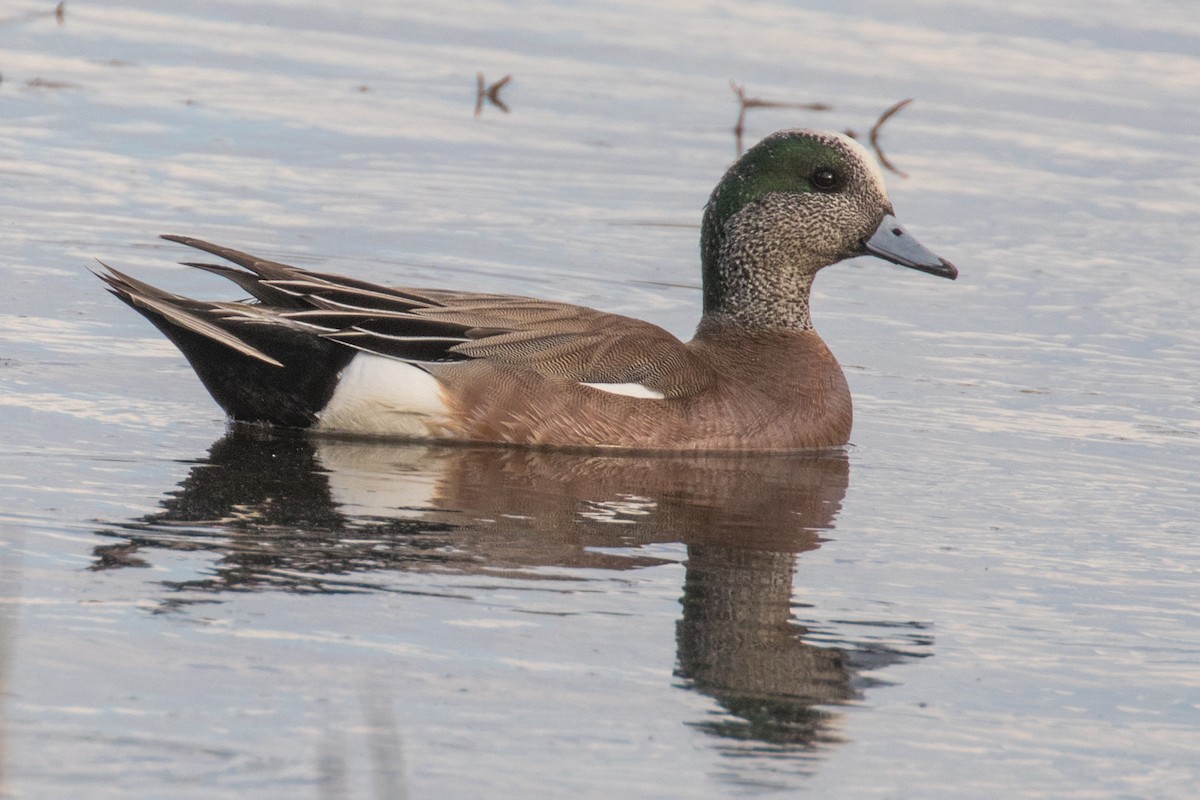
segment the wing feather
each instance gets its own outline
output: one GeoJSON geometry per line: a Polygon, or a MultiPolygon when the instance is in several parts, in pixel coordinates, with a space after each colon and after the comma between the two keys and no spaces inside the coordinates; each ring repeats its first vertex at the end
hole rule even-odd
{"type": "Polygon", "coordinates": [[[309,271],[189,237],[167,236],[163,238],[221,257],[242,268],[197,263],[189,264],[229,279],[256,299],[249,303],[202,302],[176,296],[113,271],[105,280],[120,282],[123,293],[190,330],[270,364],[275,360],[255,347],[253,328],[264,325],[284,325],[342,345],[431,368],[438,364],[479,358],[583,383],[637,383],[669,393],[665,377],[682,368],[694,383],[703,381],[704,369],[683,342],[654,324],[589,308],[525,297],[460,291],[387,287],[327,273],[309,271]]]}

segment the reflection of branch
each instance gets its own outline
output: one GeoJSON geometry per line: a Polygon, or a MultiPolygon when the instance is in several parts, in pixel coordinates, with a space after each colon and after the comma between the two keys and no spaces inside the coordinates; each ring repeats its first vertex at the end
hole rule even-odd
{"type": "Polygon", "coordinates": [[[744,87],[730,80],[730,86],[739,100],[739,113],[734,130],[736,136],[738,156],[740,157],[743,151],[743,137],[746,112],[748,108],[785,108],[818,111],[830,110],[832,106],[822,102],[806,103],[771,101],[755,97],[746,97],[744,87]]]}
{"type": "MultiPolygon", "coordinates": [[[[371,796],[377,800],[408,800],[410,795],[405,775],[405,762],[403,744],[396,718],[392,710],[394,700],[390,692],[379,686],[371,685],[362,688],[361,702],[365,725],[355,726],[364,738],[370,761],[370,776],[374,791],[371,796]]],[[[322,732],[322,738],[317,758],[317,795],[319,800],[342,800],[351,796],[349,789],[349,776],[365,770],[354,768],[349,762],[344,731],[336,728],[327,717],[322,732]]]]}
{"type": "Polygon", "coordinates": [[[475,117],[479,117],[482,111],[485,98],[503,112],[508,114],[509,108],[499,97],[499,92],[512,78],[511,74],[505,76],[488,86],[482,72],[477,72],[477,93],[475,109],[475,117]]]}
{"type": "Polygon", "coordinates": [[[403,743],[390,694],[383,687],[375,686],[363,689],[362,708],[367,719],[368,747],[371,757],[371,770],[376,797],[380,800],[408,800],[410,795],[405,777],[405,764],[403,743]]]}
{"type": "Polygon", "coordinates": [[[10,687],[8,682],[9,672],[13,665],[20,597],[22,597],[21,564],[16,554],[25,552],[26,543],[23,529],[11,528],[0,522],[0,540],[7,544],[0,552],[0,595],[6,602],[0,605],[0,793],[6,785],[8,761],[7,739],[8,723],[6,705],[10,687]]]}
{"type": "Polygon", "coordinates": [[[870,131],[869,136],[870,143],[880,161],[886,168],[902,177],[908,177],[907,173],[898,169],[887,159],[878,142],[878,135],[882,125],[895,114],[914,101],[910,98],[901,101],[890,107],[882,113],[870,131]]]}

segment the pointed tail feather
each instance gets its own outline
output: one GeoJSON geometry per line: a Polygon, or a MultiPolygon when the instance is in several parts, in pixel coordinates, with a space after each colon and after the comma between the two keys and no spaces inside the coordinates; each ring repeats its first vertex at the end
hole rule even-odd
{"type": "Polygon", "coordinates": [[[235,421],[261,422],[292,427],[311,426],[334,392],[339,374],[357,351],[326,339],[299,325],[265,322],[262,317],[234,315],[222,304],[194,300],[166,292],[106,266],[108,273],[95,273],[107,284],[108,290],[148,319],[183,353],[210,394],[235,421]]]}

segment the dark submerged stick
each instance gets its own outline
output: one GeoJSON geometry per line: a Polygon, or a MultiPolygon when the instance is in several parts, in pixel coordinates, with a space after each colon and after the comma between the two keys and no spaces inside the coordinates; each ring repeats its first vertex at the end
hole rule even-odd
{"type": "Polygon", "coordinates": [[[902,177],[908,177],[907,173],[896,168],[888,159],[880,147],[878,139],[879,132],[883,124],[899,111],[911,103],[913,99],[909,98],[895,104],[884,111],[871,129],[869,135],[869,141],[877,156],[885,168],[902,177]]]}

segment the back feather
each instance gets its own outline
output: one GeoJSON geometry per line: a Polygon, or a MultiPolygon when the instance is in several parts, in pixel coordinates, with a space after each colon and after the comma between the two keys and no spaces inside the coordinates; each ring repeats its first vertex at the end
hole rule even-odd
{"type": "Polygon", "coordinates": [[[310,424],[330,396],[338,374],[355,352],[362,351],[408,362],[427,370],[470,359],[483,359],[581,383],[639,383],[670,394],[661,377],[682,366],[697,368],[692,354],[676,337],[649,323],[587,308],[524,297],[443,290],[393,288],[331,274],[305,270],[190,237],[162,237],[213,254],[242,268],[196,262],[186,264],[228,279],[254,298],[246,302],[201,301],[171,294],[112,269],[100,276],[113,293],[147,317],[183,351],[211,392],[235,419],[251,418],[273,421],[270,403],[286,405],[289,424],[310,424]],[[238,370],[261,386],[255,390],[236,388],[238,370]],[[297,388],[307,398],[300,404],[283,402],[281,395],[297,388]]]}

